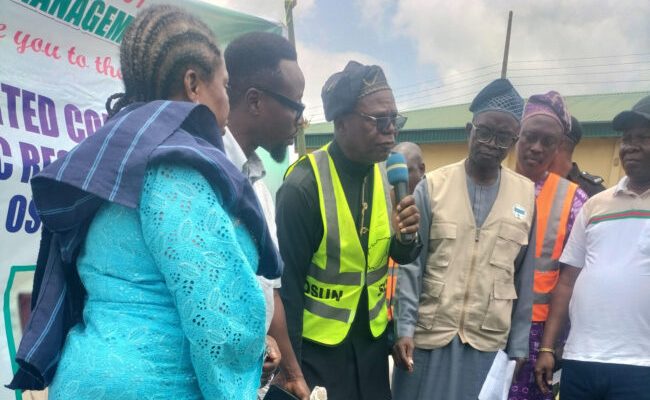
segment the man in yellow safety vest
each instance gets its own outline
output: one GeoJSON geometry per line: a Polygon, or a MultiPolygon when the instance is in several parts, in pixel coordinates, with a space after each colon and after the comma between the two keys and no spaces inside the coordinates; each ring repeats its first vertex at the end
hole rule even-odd
{"type": "Polygon", "coordinates": [[[290,168],[277,196],[277,222],[279,245],[285,265],[281,291],[290,338],[308,385],[326,387],[329,400],[390,399],[388,373],[387,312],[385,294],[389,255],[400,263],[409,262],[417,256],[420,246],[416,235],[408,242],[401,234],[415,234],[418,228],[419,214],[410,195],[401,200],[393,213],[385,174],[378,163],[385,161],[395,144],[396,136],[407,120],[397,112],[393,94],[380,67],[363,65],[352,60],[345,68],[328,79],[323,87],[322,95],[326,120],[334,122],[335,136],[331,143],[301,159],[290,168]]]}

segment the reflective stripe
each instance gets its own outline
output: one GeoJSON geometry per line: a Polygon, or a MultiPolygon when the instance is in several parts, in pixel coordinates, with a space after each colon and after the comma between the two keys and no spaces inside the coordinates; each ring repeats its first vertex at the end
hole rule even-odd
{"type": "Polygon", "coordinates": [[[549,304],[550,302],[551,297],[551,293],[534,293],[534,295],[533,300],[536,305],[549,304]]]}
{"type": "Polygon", "coordinates": [[[305,297],[304,308],[311,313],[320,317],[339,321],[344,323],[348,323],[350,318],[351,310],[333,307],[317,301],[309,297],[305,297]]]}
{"type": "Polygon", "coordinates": [[[385,196],[386,205],[388,218],[389,218],[389,226],[391,237],[393,233],[392,218],[392,203],[390,193],[391,184],[388,182],[386,169],[385,162],[379,163],[380,174],[382,178],[383,187],[383,191],[385,196]]]}
{"type": "Polygon", "coordinates": [[[380,296],[379,300],[377,302],[369,312],[369,317],[370,321],[371,321],[376,318],[380,314],[383,309],[385,304],[386,304],[386,299],[384,296],[380,296]]]}
{"type": "Polygon", "coordinates": [[[367,280],[366,284],[369,286],[374,284],[381,280],[387,275],[388,271],[388,265],[385,265],[375,270],[367,272],[367,280]]]}
{"type": "Polygon", "coordinates": [[[321,268],[315,264],[311,263],[309,268],[308,275],[316,279],[317,281],[329,284],[335,284],[355,286],[360,286],[362,274],[353,272],[340,272],[331,268],[330,258],[328,253],[327,262],[328,268],[326,269],[321,268]]]}
{"type": "Polygon", "coordinates": [[[577,185],[551,172],[539,193],[536,200],[538,214],[537,219],[535,273],[533,288],[533,304],[532,321],[537,322],[542,322],[547,320],[551,293],[559,280],[559,259],[564,242],[567,235],[567,225],[577,185]]]}
{"type": "Polygon", "coordinates": [[[337,345],[346,338],[352,324],[356,310],[360,307],[368,311],[371,334],[376,338],[385,331],[387,322],[387,312],[385,296],[385,283],[388,272],[388,255],[391,235],[390,222],[390,194],[385,191],[388,187],[381,166],[375,165],[373,169],[372,204],[368,234],[368,250],[364,251],[346,196],[336,168],[326,146],[308,155],[318,188],[319,204],[323,226],[323,234],[318,249],[313,256],[307,272],[307,279],[311,291],[316,290],[319,294],[324,293],[324,297],[312,296],[306,291],[303,315],[303,338],[327,345],[337,345]],[[366,304],[359,304],[363,290],[367,290],[368,298],[366,304]],[[335,297],[328,296],[335,292],[335,297]]]}
{"type": "Polygon", "coordinates": [[[546,223],[546,230],[544,234],[541,254],[536,261],[536,269],[540,271],[549,271],[556,270],[560,267],[558,260],[554,260],[552,256],[557,238],[566,196],[568,191],[570,182],[564,179],[559,179],[557,183],[556,190],[548,217],[546,223]]]}
{"type": "Polygon", "coordinates": [[[324,210],[327,227],[326,246],[326,264],[325,269],[319,267],[313,264],[310,265],[309,275],[321,282],[330,284],[361,285],[362,274],[353,272],[340,272],[340,233],[338,221],[338,214],[337,205],[329,161],[329,157],[326,151],[321,149],[312,153],[314,157],[318,170],[322,187],[323,201],[327,206],[324,210]]]}

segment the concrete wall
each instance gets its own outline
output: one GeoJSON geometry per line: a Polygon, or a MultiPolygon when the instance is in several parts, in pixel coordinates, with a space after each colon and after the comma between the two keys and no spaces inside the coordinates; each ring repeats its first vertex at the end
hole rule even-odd
{"type": "MultiPolygon", "coordinates": [[[[618,158],[619,140],[616,138],[584,138],[577,147],[574,153],[574,161],[577,162],[581,169],[595,175],[603,177],[605,181],[605,186],[609,187],[615,185],[624,174],[618,158]]],[[[461,160],[467,155],[467,143],[461,143],[431,144],[424,144],[420,145],[423,151],[424,159],[427,171],[461,160]]],[[[514,170],[515,165],[514,150],[503,163],[514,170]]]]}

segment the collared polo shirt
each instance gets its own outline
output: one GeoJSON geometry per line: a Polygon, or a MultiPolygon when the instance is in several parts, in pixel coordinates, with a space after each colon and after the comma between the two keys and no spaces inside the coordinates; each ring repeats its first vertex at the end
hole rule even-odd
{"type": "Polygon", "coordinates": [[[572,360],[644,366],[650,366],[650,190],[638,195],[628,189],[629,178],[624,176],[616,186],[594,196],[583,207],[576,220],[568,242],[559,262],[582,269],[574,287],[569,309],[571,329],[563,357],[572,360]]]}

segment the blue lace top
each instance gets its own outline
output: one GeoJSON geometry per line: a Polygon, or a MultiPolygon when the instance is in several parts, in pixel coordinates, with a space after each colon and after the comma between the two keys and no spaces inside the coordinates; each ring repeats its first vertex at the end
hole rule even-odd
{"type": "Polygon", "coordinates": [[[227,214],[221,206],[220,199],[200,173],[188,167],[161,165],[148,168],[139,207],[134,210],[109,202],[99,210],[92,222],[78,261],[79,274],[88,293],[82,321],[70,331],[49,394],[50,399],[90,398],[95,399],[254,399],[260,378],[265,334],[264,297],[255,277],[258,261],[256,247],[244,226],[227,214]]]}

